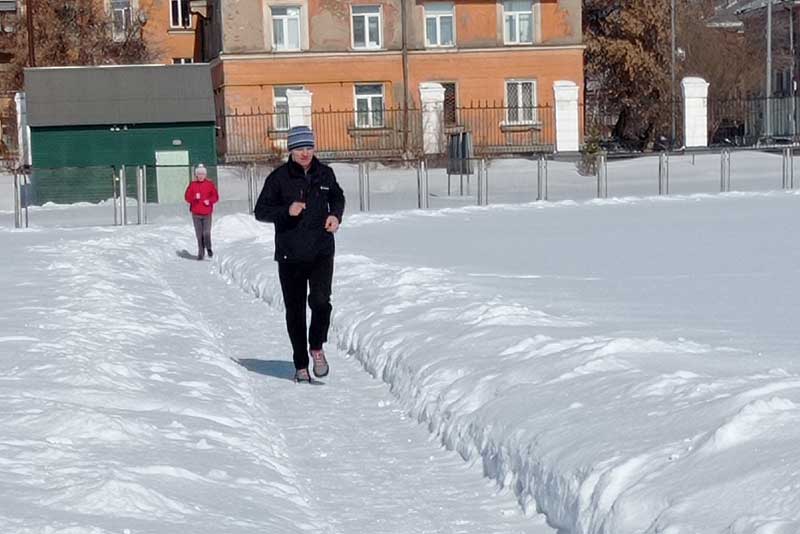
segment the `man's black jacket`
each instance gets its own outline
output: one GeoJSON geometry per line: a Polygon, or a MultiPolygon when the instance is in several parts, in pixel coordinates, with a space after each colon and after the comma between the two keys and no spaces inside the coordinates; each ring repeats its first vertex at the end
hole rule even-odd
{"type": "Polygon", "coordinates": [[[311,261],[320,256],[331,256],[335,253],[334,235],[325,230],[325,222],[328,216],[333,215],[341,222],[345,205],[344,193],[337,182],[333,170],[314,157],[307,173],[289,157],[288,162],[275,169],[267,178],[258,199],[254,212],[257,220],[264,222],[272,222],[275,226],[275,260],[281,262],[311,261]],[[289,207],[294,201],[305,202],[306,207],[299,216],[293,217],[289,215],[289,207]]]}

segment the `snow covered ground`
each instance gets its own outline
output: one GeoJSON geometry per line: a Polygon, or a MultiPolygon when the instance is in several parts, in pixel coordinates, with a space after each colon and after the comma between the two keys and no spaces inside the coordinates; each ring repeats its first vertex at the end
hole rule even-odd
{"type": "MultiPolygon", "coordinates": [[[[696,534],[796,534],[800,529],[800,369],[796,318],[800,313],[800,258],[795,231],[800,195],[792,192],[743,193],[531,203],[348,215],[339,234],[330,353],[333,373],[318,387],[294,385],[272,252],[272,229],[242,214],[220,215],[214,225],[215,257],[210,263],[185,259],[193,241],[186,217],[167,216],[145,227],[0,229],[5,260],[0,267],[0,403],[0,532],[61,534],[206,532],[455,533],[696,534]]],[[[738,183],[780,182],[756,156],[738,183]]],[[[717,179],[710,163],[685,189],[717,179]]],[[[352,209],[356,198],[342,176],[352,209]]]]}

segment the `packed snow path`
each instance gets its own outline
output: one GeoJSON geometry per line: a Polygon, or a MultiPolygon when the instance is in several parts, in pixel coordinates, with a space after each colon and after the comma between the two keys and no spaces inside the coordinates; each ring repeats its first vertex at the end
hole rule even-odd
{"type": "MultiPolygon", "coordinates": [[[[313,386],[292,383],[294,371],[280,301],[271,306],[244,293],[238,286],[225,284],[207,265],[195,261],[179,262],[181,268],[169,272],[169,282],[181,298],[194,303],[204,324],[215,325],[227,353],[254,374],[247,379],[254,382],[257,400],[271,406],[275,426],[280,429],[301,494],[308,505],[308,514],[324,526],[321,531],[335,533],[526,533],[550,533],[555,531],[542,525],[542,518],[524,518],[511,492],[497,494],[491,481],[483,478],[479,466],[468,468],[460,457],[441,448],[422,426],[406,417],[403,409],[396,407],[386,385],[368,375],[358,361],[337,352],[332,342],[326,347],[333,372],[313,386]],[[185,280],[195,280],[203,290],[199,292],[185,280]]],[[[265,247],[265,271],[277,270],[271,259],[272,247],[265,247]]]]}
{"type": "MultiPolygon", "coordinates": [[[[551,533],[541,516],[525,517],[510,491],[498,492],[477,466],[468,466],[457,454],[446,451],[396,405],[385,384],[371,377],[355,360],[329,347],[332,372],[319,386],[294,385],[280,303],[270,305],[223,281],[212,262],[187,259],[180,251],[193,242],[188,225],[169,227],[77,230],[22,234],[9,252],[14,258],[36,257],[11,270],[3,288],[10,301],[1,319],[24,335],[3,337],[4,348],[23,356],[16,361],[2,360],[0,402],[11,408],[0,418],[5,432],[0,439],[0,531],[22,533],[163,533],[180,531],[215,534],[247,532],[402,533],[551,533]]],[[[276,269],[265,246],[265,270],[276,269]]]]}

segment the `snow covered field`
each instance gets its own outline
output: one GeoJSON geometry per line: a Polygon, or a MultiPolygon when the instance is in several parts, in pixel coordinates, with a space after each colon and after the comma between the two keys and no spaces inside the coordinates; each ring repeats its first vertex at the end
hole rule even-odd
{"type": "MultiPolygon", "coordinates": [[[[342,173],[351,208],[338,237],[330,375],[319,388],[293,384],[272,249],[272,229],[238,213],[216,218],[214,261],[185,260],[193,240],[186,217],[170,216],[145,227],[0,229],[5,260],[0,268],[0,403],[0,532],[49,534],[283,532],[673,534],[797,534],[800,530],[800,369],[798,336],[800,255],[795,230],[800,204],[798,193],[771,192],[569,201],[353,214],[355,196],[342,173]]],[[[780,173],[754,155],[738,184],[780,183],[780,173]]],[[[718,180],[711,162],[683,185],[687,193],[718,180]]],[[[405,190],[386,180],[386,190],[405,190]]]]}

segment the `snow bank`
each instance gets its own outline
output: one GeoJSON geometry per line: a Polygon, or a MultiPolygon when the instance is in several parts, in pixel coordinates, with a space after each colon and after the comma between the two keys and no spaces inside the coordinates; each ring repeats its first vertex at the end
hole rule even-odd
{"type": "MultiPolygon", "coordinates": [[[[605,263],[593,264],[595,249],[565,240],[562,248],[549,249],[549,270],[571,274],[554,278],[536,269],[520,269],[517,262],[535,264],[538,250],[526,253],[515,248],[514,266],[498,256],[474,260],[496,268],[490,275],[466,274],[459,255],[452,256],[453,268],[440,267],[428,248],[463,247],[466,234],[472,243],[491,243],[485,226],[474,224],[476,218],[524,218],[529,226],[503,224],[505,240],[532,227],[545,234],[555,224],[572,238],[595,242],[603,227],[593,230],[598,208],[628,233],[610,238],[622,244],[604,257],[626,267],[620,273],[641,309],[662,271],[699,285],[680,302],[660,301],[635,313],[663,313],[663,307],[709,305],[708,286],[692,274],[683,275],[679,254],[643,277],[636,269],[652,267],[648,247],[674,246],[698,252],[708,241],[719,246],[708,254],[722,255],[721,263],[694,258],[702,273],[732,267],[755,287],[764,274],[729,259],[726,232],[741,233],[722,212],[741,219],[752,210],[762,223],[748,229],[748,236],[774,235],[767,214],[797,207],[793,196],[715,197],[699,210],[704,223],[702,235],[690,227],[681,239],[697,236],[698,245],[676,239],[646,244],[638,234],[641,211],[647,208],[650,225],[684,232],[674,221],[686,218],[686,207],[711,200],[707,198],[672,199],[652,212],[653,199],[626,202],[627,212],[610,202],[562,205],[575,219],[567,224],[563,213],[543,218],[540,206],[469,208],[438,214],[436,223],[420,212],[353,217],[353,233],[381,224],[382,243],[369,255],[339,252],[336,266],[334,336],[339,347],[358,358],[369,372],[387,382],[398,399],[446,445],[469,461],[482,463],[485,474],[516,494],[523,507],[541,509],[554,526],[576,534],[703,533],[749,534],[796,531],[800,514],[800,462],[792,451],[800,436],[800,388],[796,363],[777,354],[757,357],[722,332],[692,340],[671,332],[702,332],[690,319],[675,325],[670,314],[650,323],[607,300],[598,304],[579,291],[599,279],[610,289],[616,283],[605,279],[605,263]],[[583,275],[570,275],[582,265],[595,265],[583,275]],[[570,267],[559,269],[560,256],[570,267]],[[560,302],[549,295],[561,291],[560,302]],[[469,235],[462,231],[469,220],[469,235]]],[[[238,220],[224,225],[243,229],[234,246],[225,249],[217,266],[224,277],[271,304],[281,306],[275,267],[264,263],[271,254],[271,227],[253,227],[238,220]]],[[[757,265],[780,265],[780,247],[763,249],[757,265]]],[[[738,244],[758,247],[759,237],[738,244]]]]}

